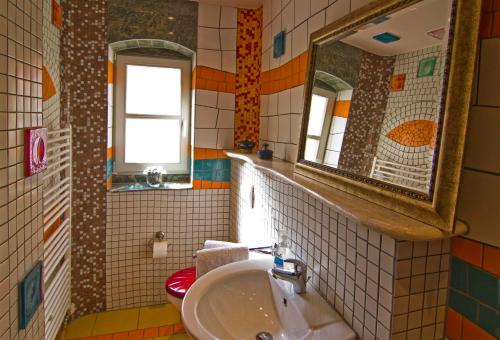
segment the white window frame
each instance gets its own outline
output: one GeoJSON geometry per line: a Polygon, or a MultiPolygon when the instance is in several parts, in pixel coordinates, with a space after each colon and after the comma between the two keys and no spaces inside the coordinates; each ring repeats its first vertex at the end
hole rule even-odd
{"type": "Polygon", "coordinates": [[[115,106],[115,131],[114,135],[115,161],[114,171],[118,174],[138,174],[143,172],[146,168],[154,166],[163,167],[168,173],[175,174],[184,174],[189,173],[190,107],[191,91],[190,87],[191,75],[191,60],[182,60],[139,56],[117,55],[116,60],[115,106]],[[126,88],[126,69],[127,65],[133,65],[176,68],[181,69],[181,116],[146,115],[134,114],[128,114],[125,112],[126,88]],[[171,119],[180,120],[181,137],[180,148],[180,163],[160,163],[156,164],[142,163],[125,163],[125,124],[126,118],[133,118],[160,119],[171,119]]]}

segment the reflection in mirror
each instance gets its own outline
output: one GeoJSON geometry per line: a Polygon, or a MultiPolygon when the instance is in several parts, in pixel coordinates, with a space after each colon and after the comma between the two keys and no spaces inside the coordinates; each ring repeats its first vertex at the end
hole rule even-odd
{"type": "Polygon", "coordinates": [[[359,176],[368,177],[412,190],[430,194],[430,185],[433,174],[433,163],[436,146],[436,136],[441,109],[441,99],[446,63],[451,6],[451,0],[425,0],[375,20],[338,38],[324,42],[317,46],[310,97],[309,116],[305,138],[304,159],[348,172],[359,176]]]}

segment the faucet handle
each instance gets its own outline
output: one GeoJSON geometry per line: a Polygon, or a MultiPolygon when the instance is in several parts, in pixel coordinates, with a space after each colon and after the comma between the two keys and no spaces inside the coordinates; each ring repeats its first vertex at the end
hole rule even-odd
{"type": "Polygon", "coordinates": [[[285,263],[293,263],[294,265],[294,269],[296,273],[306,273],[307,271],[307,265],[303,262],[301,260],[290,258],[284,260],[285,263]]]}

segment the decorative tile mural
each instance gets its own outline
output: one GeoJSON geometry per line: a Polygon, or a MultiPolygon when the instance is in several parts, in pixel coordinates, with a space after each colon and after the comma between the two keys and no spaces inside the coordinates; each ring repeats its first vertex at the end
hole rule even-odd
{"type": "Polygon", "coordinates": [[[262,8],[256,9],[238,9],[237,58],[236,88],[235,95],[236,102],[235,123],[235,143],[245,140],[249,140],[255,143],[255,147],[258,148],[259,140],[259,122],[260,101],[261,53],[262,15],[262,8]]]}
{"type": "Polygon", "coordinates": [[[62,108],[64,113],[69,115],[72,126],[72,168],[73,174],[72,215],[72,300],[76,308],[74,318],[89,313],[101,311],[105,308],[106,284],[105,280],[106,240],[106,151],[108,87],[107,1],[103,0],[89,2],[81,0],[62,2],[62,8],[64,15],[62,35],[61,62],[64,66],[62,76],[63,83],[62,108]]]}
{"type": "Polygon", "coordinates": [[[199,148],[194,148],[194,156],[193,189],[230,189],[230,177],[231,163],[230,159],[226,156],[222,150],[199,148]]]}
{"type": "Polygon", "coordinates": [[[394,74],[406,74],[405,85],[403,91],[393,91],[389,92],[386,111],[381,129],[381,134],[377,152],[377,158],[401,164],[426,168],[430,166],[434,151],[434,146],[439,106],[440,89],[443,69],[442,52],[440,46],[436,46],[406,54],[396,56],[394,68],[394,74]],[[436,58],[436,64],[433,76],[417,77],[417,73],[422,59],[436,58]]]}

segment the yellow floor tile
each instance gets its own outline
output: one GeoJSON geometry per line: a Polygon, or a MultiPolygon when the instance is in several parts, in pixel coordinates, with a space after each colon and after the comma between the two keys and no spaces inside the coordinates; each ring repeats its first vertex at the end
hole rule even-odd
{"type": "Polygon", "coordinates": [[[139,308],[135,308],[133,309],[121,310],[98,313],[95,323],[94,329],[92,335],[98,335],[123,332],[137,329],[139,314],[139,308]]]}
{"type": "Polygon", "coordinates": [[[89,314],[91,315],[84,316],[73,321],[67,326],[64,332],[64,339],[74,339],[83,337],[87,337],[91,335],[93,330],[97,315],[95,314],[89,314]]]}
{"type": "Polygon", "coordinates": [[[157,327],[165,325],[176,324],[180,323],[180,313],[174,305],[170,304],[166,304],[164,305],[152,306],[140,308],[138,329],[157,327]]]}

